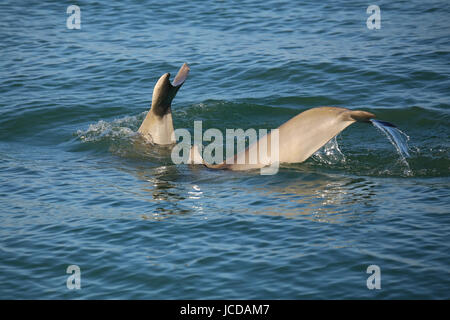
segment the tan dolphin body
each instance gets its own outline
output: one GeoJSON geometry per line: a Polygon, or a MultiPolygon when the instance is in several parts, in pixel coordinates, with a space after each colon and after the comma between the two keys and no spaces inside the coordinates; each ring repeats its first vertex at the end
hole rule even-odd
{"type": "MultiPolygon", "coordinates": [[[[307,110],[299,114],[286,122],[279,127],[278,152],[278,162],[283,163],[299,163],[306,160],[323,146],[330,140],[351,124],[357,122],[367,122],[376,116],[372,113],[357,110],[353,111],[345,108],[331,107],[320,107],[307,110]]],[[[270,159],[272,143],[271,132],[257,142],[251,145],[243,152],[227,159],[221,164],[209,164],[204,162],[198,151],[198,147],[194,146],[191,150],[190,159],[190,163],[198,164],[202,163],[208,167],[214,169],[245,170],[262,168],[273,163],[274,159],[270,159]],[[261,142],[267,145],[267,157],[261,159],[258,148],[261,142]],[[249,158],[254,151],[258,158],[256,162],[250,163],[249,158]],[[245,155],[245,162],[241,164],[237,163],[237,159],[245,155]]]]}
{"type": "Polygon", "coordinates": [[[146,140],[152,143],[162,145],[168,145],[176,143],[174,132],[171,108],[171,104],[173,99],[187,77],[190,69],[188,65],[185,62],[180,69],[172,84],[170,82],[170,73],[167,73],[160,77],[155,86],[153,91],[151,108],[141,125],[138,131],[146,140]]]}

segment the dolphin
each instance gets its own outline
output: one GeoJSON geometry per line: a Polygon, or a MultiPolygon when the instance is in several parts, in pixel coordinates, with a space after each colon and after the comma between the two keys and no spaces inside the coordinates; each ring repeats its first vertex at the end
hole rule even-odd
{"type": "MultiPolygon", "coordinates": [[[[202,164],[213,169],[225,169],[237,171],[263,168],[276,162],[283,163],[300,163],[306,160],[334,137],[350,125],[356,122],[368,122],[376,116],[369,112],[338,107],[317,107],[302,112],[278,127],[278,134],[277,139],[272,139],[272,131],[263,137],[243,151],[229,158],[219,164],[209,164],[202,159],[197,145],[193,146],[190,151],[188,163],[195,164],[202,164]],[[251,155],[257,154],[257,161],[250,161],[251,155]],[[265,152],[258,152],[261,145],[266,147],[265,152]],[[272,149],[277,151],[277,156],[272,158],[272,149]],[[244,162],[237,160],[244,158],[244,162]],[[273,141],[276,145],[272,146],[273,141]]],[[[153,91],[151,108],[142,123],[138,131],[144,139],[154,144],[163,145],[172,145],[176,143],[172,117],[171,104],[176,94],[186,80],[190,70],[189,66],[185,62],[178,72],[172,83],[170,83],[170,73],[163,74],[156,84],[153,91]]]]}
{"type": "Polygon", "coordinates": [[[334,137],[350,125],[356,122],[365,122],[370,123],[370,119],[375,118],[375,115],[369,112],[358,110],[351,110],[339,107],[317,107],[302,112],[281,125],[278,129],[278,139],[274,139],[277,146],[272,146],[273,141],[271,136],[272,132],[262,137],[256,142],[240,153],[226,159],[223,163],[217,164],[209,164],[204,161],[201,156],[197,145],[194,145],[191,149],[188,162],[192,164],[202,164],[213,169],[226,169],[236,171],[262,168],[275,162],[284,163],[300,163],[306,160],[334,137]],[[271,158],[272,152],[272,147],[277,148],[278,155],[277,159],[271,158]],[[259,154],[258,149],[261,145],[265,145],[267,149],[266,153],[259,154]],[[257,155],[257,161],[249,161],[250,157],[252,153],[257,155]],[[238,158],[245,159],[244,163],[238,163],[238,158]]]}
{"type": "Polygon", "coordinates": [[[170,83],[170,73],[167,73],[161,76],[157,82],[153,90],[151,108],[147,114],[138,131],[144,139],[154,144],[163,145],[170,145],[176,143],[172,117],[171,104],[176,94],[185,81],[190,70],[189,66],[185,62],[178,72],[172,83],[170,83]]]}

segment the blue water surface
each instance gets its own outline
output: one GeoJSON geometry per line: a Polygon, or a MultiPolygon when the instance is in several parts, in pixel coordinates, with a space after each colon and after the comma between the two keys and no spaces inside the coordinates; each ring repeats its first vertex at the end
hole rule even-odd
{"type": "Polygon", "coordinates": [[[368,3],[364,1],[76,1],[81,10],[81,30],[66,28],[68,2],[56,1],[3,1],[0,7],[0,299],[353,299],[450,299],[450,161],[449,157],[450,83],[450,7],[447,1],[376,1],[381,10],[381,29],[369,30],[366,25],[368,3]],[[275,176],[260,175],[258,171],[240,172],[219,171],[171,163],[170,150],[141,143],[136,132],[150,106],[153,86],[166,71],[174,75],[185,61],[192,67],[189,77],[175,98],[172,108],[175,128],[193,129],[194,120],[203,120],[203,128],[275,128],[307,108],[327,105],[370,111],[380,119],[394,123],[407,135],[410,158],[403,159],[385,136],[370,124],[353,124],[304,163],[283,165],[275,176]],[[368,266],[377,264],[381,272],[381,289],[367,289],[368,266]],[[69,290],[67,269],[72,264],[81,269],[81,290],[69,290]]]}

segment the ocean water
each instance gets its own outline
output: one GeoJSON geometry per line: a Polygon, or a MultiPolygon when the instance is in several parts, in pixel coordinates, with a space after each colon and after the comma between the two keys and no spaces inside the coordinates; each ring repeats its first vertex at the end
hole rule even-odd
{"type": "Polygon", "coordinates": [[[120,1],[76,1],[81,10],[81,30],[66,28],[68,3],[59,1],[4,1],[0,4],[0,298],[7,299],[444,299],[450,299],[450,161],[449,157],[450,83],[450,7],[447,1],[376,1],[381,10],[381,29],[367,29],[367,1],[120,1]],[[161,75],[169,71],[173,76],[185,61],[191,66],[191,73],[172,104],[175,128],[193,129],[194,120],[203,120],[203,128],[274,128],[308,108],[326,105],[373,111],[379,119],[393,123],[407,136],[409,158],[403,158],[385,136],[371,124],[353,124],[304,163],[283,165],[277,175],[263,176],[256,172],[228,172],[171,163],[170,149],[143,144],[135,133],[150,106],[153,86],[161,75]],[[71,291],[67,286],[69,265],[78,265],[81,271],[81,289],[71,291]],[[368,290],[369,265],[379,266],[381,289],[368,290]]]}

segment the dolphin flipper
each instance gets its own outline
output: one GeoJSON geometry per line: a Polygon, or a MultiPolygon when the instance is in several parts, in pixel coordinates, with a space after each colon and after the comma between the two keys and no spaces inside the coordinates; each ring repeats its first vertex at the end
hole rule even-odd
{"type": "Polygon", "coordinates": [[[153,90],[151,109],[142,123],[138,131],[145,139],[155,144],[165,145],[175,143],[174,131],[171,110],[171,104],[176,94],[187,78],[190,69],[188,65],[184,63],[172,83],[170,83],[170,73],[167,73],[160,77],[153,90]]]}

